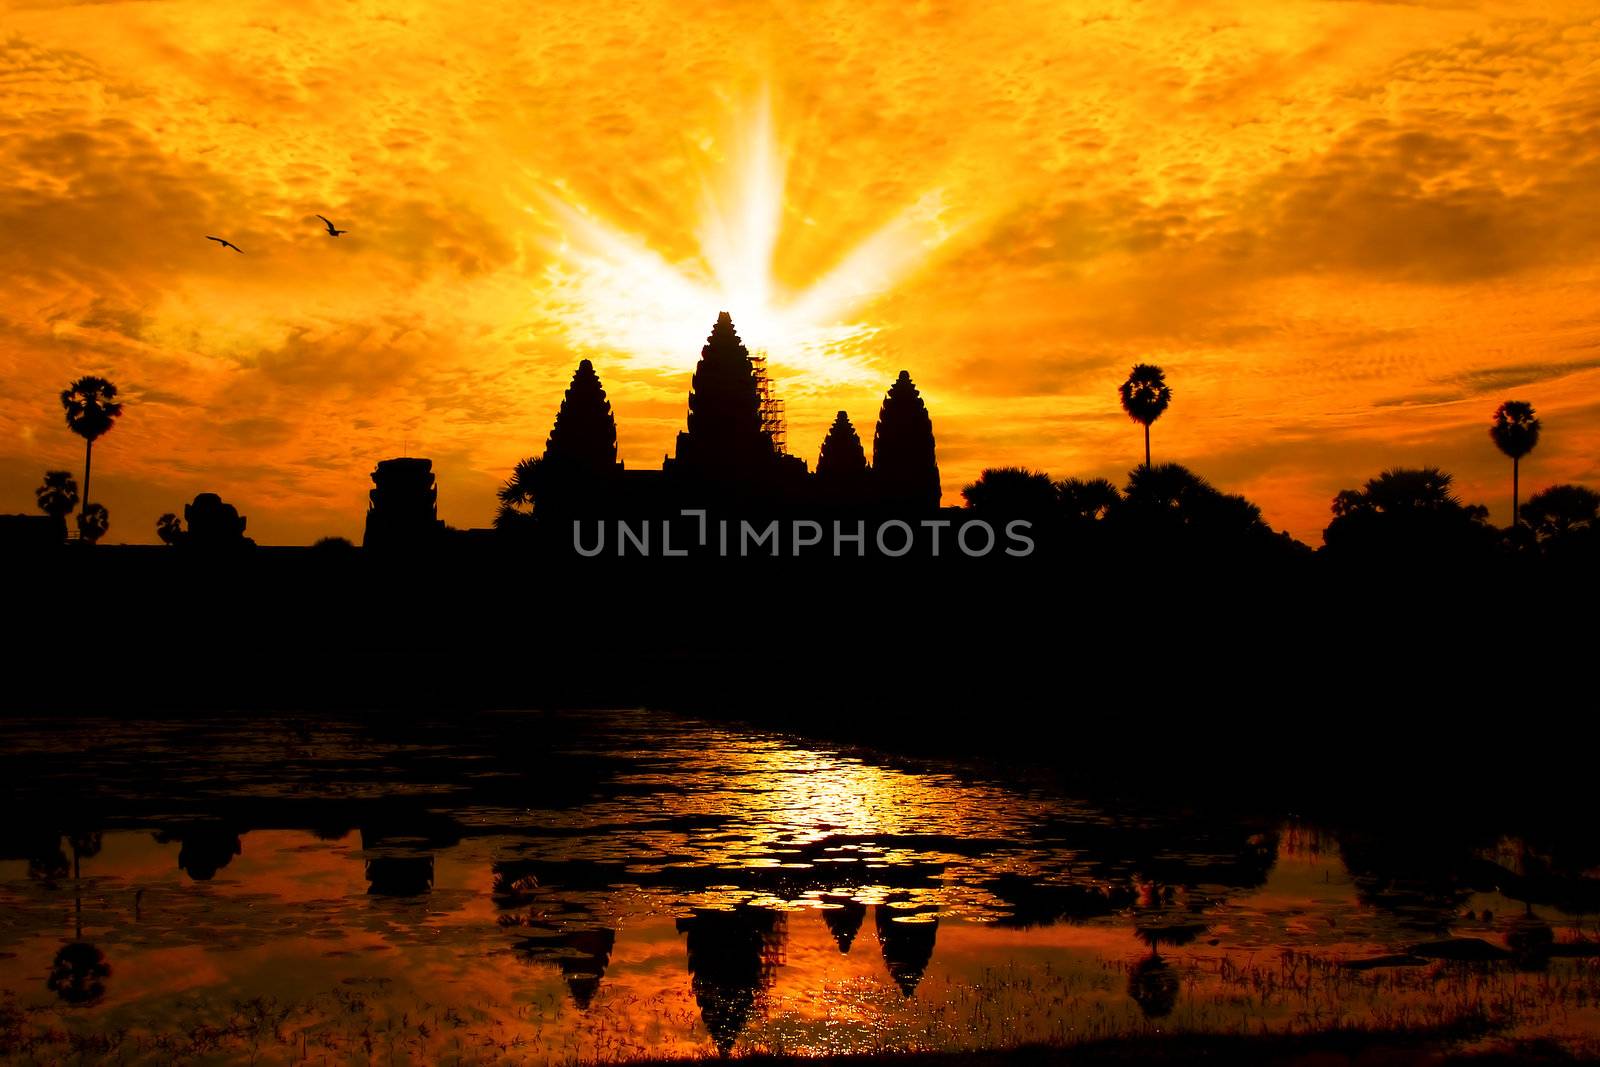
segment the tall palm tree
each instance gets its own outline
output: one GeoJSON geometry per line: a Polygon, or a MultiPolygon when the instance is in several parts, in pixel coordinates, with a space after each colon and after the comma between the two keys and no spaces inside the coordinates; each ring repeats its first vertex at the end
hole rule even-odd
{"type": "Polygon", "coordinates": [[[116,401],[117,387],[108,380],[97,376],[84,376],[75,381],[59,395],[69,429],[86,440],[85,476],[81,499],[84,511],[80,513],[80,523],[84,520],[89,504],[90,478],[93,442],[111,429],[115,421],[122,413],[122,404],[116,401]]]}
{"type": "Polygon", "coordinates": [[[1131,419],[1143,425],[1145,437],[1145,467],[1149,467],[1151,462],[1150,445],[1150,426],[1169,407],[1171,392],[1164,379],[1164,372],[1159,366],[1140,363],[1133,367],[1128,378],[1118,389],[1122,406],[1131,419]]]}
{"type": "Polygon", "coordinates": [[[1531,404],[1523,401],[1506,401],[1496,409],[1490,435],[1497,447],[1513,461],[1513,530],[1519,525],[1519,466],[1521,458],[1531,452],[1538,442],[1541,426],[1531,404]]]}
{"type": "Polygon", "coordinates": [[[77,505],[79,500],[77,483],[69,471],[45,471],[43,483],[35,491],[37,505],[44,513],[64,523],[65,516],[71,513],[77,505]]]}

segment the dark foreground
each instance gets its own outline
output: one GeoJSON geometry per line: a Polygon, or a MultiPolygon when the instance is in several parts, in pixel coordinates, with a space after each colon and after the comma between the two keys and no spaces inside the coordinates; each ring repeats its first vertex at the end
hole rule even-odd
{"type": "Polygon", "coordinates": [[[782,1029],[814,1011],[761,1000],[773,969],[808,989],[870,990],[887,1048],[925,1048],[913,1035],[954,1016],[978,1048],[1047,1039],[1012,1051],[894,1055],[933,1064],[1084,1062],[1351,1063],[1560,1062],[1592,1053],[1600,846],[1592,821],[1593,752],[1580,739],[1596,591],[1586,580],[1529,574],[1385,573],[946,563],[550,563],[510,555],[412,560],[267,551],[229,560],[102,548],[8,573],[22,621],[1,708],[36,737],[3,753],[16,812],[4,837],[17,904],[0,970],[25,976],[0,1012],[0,1054],[19,1061],[384,1061],[379,1039],[411,1041],[411,1062],[583,1061],[694,1055],[837,1047],[782,1029]],[[40,999],[51,952],[82,941],[110,954],[113,998],[142,988],[145,953],[194,953],[237,976],[179,1010],[147,1007],[126,1026],[40,999]],[[743,789],[724,797],[725,775],[638,778],[615,761],[723,752],[643,719],[619,751],[597,756],[584,719],[496,715],[527,707],[652,707],[727,732],[743,789]],[[1307,1012],[1313,1032],[1258,1036],[1248,1015],[1217,1033],[1165,1032],[1145,993],[1177,990],[1192,1013],[1208,988],[1233,1011],[1307,1012]],[[883,849],[897,858],[880,875],[840,880],[821,864],[838,849],[883,849]],[[1392,1005],[1442,992],[1448,1026],[1387,1025],[1392,1005]],[[429,982],[495,1009],[458,1034],[429,982]],[[535,986],[549,1024],[538,1050],[512,1043],[535,986]],[[1066,1014],[1009,1029],[1041,1001],[1033,981],[1051,981],[1066,1014]],[[686,1045],[615,1025],[667,1011],[686,1045]],[[789,907],[843,907],[863,933],[852,953],[827,912],[789,907]],[[1324,999],[1360,1004],[1361,1025],[1344,1028],[1320,1014],[1324,999]],[[949,798],[952,783],[1001,783],[1010,799],[949,798]],[[625,944],[590,1005],[586,964],[625,944]],[[1079,1028],[1098,997],[1116,1014],[1103,1039],[1079,1028]],[[460,990],[505,969],[504,954],[519,962],[509,989],[460,990]],[[737,922],[674,926],[703,907],[734,909],[737,922]],[[1074,967],[1023,959],[1037,938],[1074,967]],[[784,875],[797,847],[813,874],[784,875]],[[1495,1004],[1496,1026],[1484,1031],[1478,1001],[1495,1004]],[[985,819],[1032,812],[1023,826],[985,819]]]}
{"type": "MultiPolygon", "coordinates": [[[[1250,1067],[1469,1067],[1498,1067],[1502,1065],[1595,1063],[1595,1059],[1575,1055],[1545,1043],[1508,1043],[1476,1051],[1441,1051],[1461,1035],[1446,1033],[1422,1034],[1349,1032],[1320,1034],[1313,1037],[1260,1037],[1183,1035],[1089,1043],[1068,1048],[1036,1046],[976,1053],[912,1053],[811,1057],[748,1056],[740,1060],[751,1067],[785,1067],[802,1064],[824,1067],[1095,1067],[1117,1067],[1134,1064],[1214,1063],[1250,1067]]],[[[647,1067],[661,1067],[677,1061],[659,1061],[647,1067]]]]}
{"type": "Polygon", "coordinates": [[[18,626],[6,642],[14,660],[0,708],[143,714],[189,709],[456,709],[545,706],[672,706],[901,749],[1062,758],[1091,770],[1154,778],[1203,751],[1223,765],[1236,756],[1294,784],[1368,765],[1386,789],[1444,775],[1530,775],[1557,786],[1569,772],[1587,777],[1594,757],[1584,747],[1550,742],[1573,706],[1559,694],[1586,683],[1600,583],[1593,574],[1510,568],[1467,570],[1444,563],[1378,570],[1310,565],[1252,566],[1217,558],[841,560],[552,559],[507,550],[402,558],[281,548],[209,559],[158,548],[100,548],[2,560],[18,626]],[[1077,760],[1074,752],[1110,745],[1118,759],[1077,760]]]}

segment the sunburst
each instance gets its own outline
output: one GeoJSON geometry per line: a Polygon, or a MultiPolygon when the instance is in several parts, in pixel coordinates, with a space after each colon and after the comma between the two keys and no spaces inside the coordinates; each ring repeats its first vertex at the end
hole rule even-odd
{"type": "Polygon", "coordinates": [[[735,150],[717,180],[704,182],[698,219],[683,228],[692,234],[699,253],[682,262],[671,261],[641,238],[609,223],[571,196],[545,188],[528,210],[552,219],[554,235],[547,244],[551,258],[543,279],[548,305],[566,334],[579,344],[605,346],[641,367],[680,371],[690,364],[717,311],[728,310],[749,347],[765,351],[775,367],[800,373],[809,388],[873,382],[882,374],[867,363],[867,343],[877,328],[861,316],[871,303],[901,283],[962,228],[950,219],[940,190],[932,190],[900,208],[873,233],[800,289],[785,287],[774,278],[774,261],[784,234],[788,157],[776,138],[771,105],[764,97],[741,124],[735,150]]]}

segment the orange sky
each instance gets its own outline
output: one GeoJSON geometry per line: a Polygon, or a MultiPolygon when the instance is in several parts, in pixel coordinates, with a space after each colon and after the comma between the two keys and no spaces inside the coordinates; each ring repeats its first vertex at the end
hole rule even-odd
{"type": "Polygon", "coordinates": [[[1131,2],[715,4],[60,3],[0,0],[0,511],[26,511],[46,467],[82,468],[81,442],[67,433],[55,394],[79,373],[105,373],[123,387],[128,411],[96,449],[94,494],[112,513],[108,541],[153,541],[155,517],[210,489],[239,506],[264,544],[360,535],[372,463],[405,450],[435,459],[442,517],[460,527],[489,523],[494,489],[517,459],[540,451],[573,365],[592,357],[612,398],[627,464],[657,467],[683,423],[689,374],[717,310],[727,307],[752,347],[766,347],[789,408],[791,449],[811,462],[835,410],[847,408],[868,442],[882,391],[906,367],[931,405],[947,504],[983,466],[1022,463],[1062,475],[1122,477],[1141,455],[1140,430],[1118,410],[1115,388],[1135,360],[1166,366],[1175,400],[1153,433],[1155,451],[1259,502],[1272,525],[1318,544],[1332,495],[1388,465],[1434,463],[1453,471],[1464,494],[1508,520],[1509,472],[1485,432],[1495,404],[1512,396],[1536,404],[1546,436],[1524,467],[1524,494],[1558,480],[1600,481],[1600,3],[1131,2]],[[320,233],[319,211],[352,231],[335,241],[320,233]],[[245,256],[205,241],[227,235],[245,256]]]}

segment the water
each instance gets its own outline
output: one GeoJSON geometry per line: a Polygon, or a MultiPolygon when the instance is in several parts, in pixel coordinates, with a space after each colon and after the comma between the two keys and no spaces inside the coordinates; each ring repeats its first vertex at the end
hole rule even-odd
{"type": "Polygon", "coordinates": [[[18,796],[0,840],[0,1053],[25,1063],[68,1057],[138,1062],[463,1062],[605,1060],[763,1050],[805,1052],[986,1048],[1167,1032],[1315,1031],[1331,1027],[1445,1028],[1458,1044],[1544,1036],[1585,1051],[1600,1031],[1595,882],[1519,837],[1461,844],[1259,818],[1100,805],[976,770],[900,762],[647,712],[489,715],[460,721],[333,720],[5,723],[3,769],[18,796]]]}

